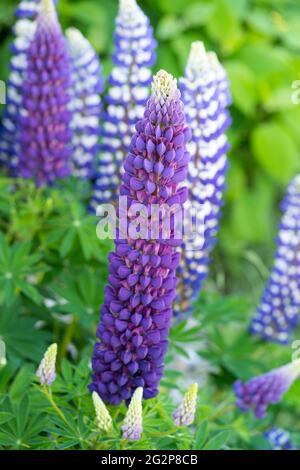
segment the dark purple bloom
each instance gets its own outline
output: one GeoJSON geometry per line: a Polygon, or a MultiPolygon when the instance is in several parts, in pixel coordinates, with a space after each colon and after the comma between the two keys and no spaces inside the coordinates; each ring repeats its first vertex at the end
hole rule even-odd
{"type": "Polygon", "coordinates": [[[208,274],[208,266],[211,252],[216,242],[226,181],[225,182],[228,164],[226,153],[230,147],[225,133],[231,122],[230,116],[227,108],[231,103],[228,78],[224,69],[219,62],[215,54],[206,52],[201,42],[194,42],[192,46],[184,77],[180,81],[180,87],[187,117],[187,121],[192,133],[192,138],[188,148],[191,158],[188,177],[189,199],[187,209],[192,206],[196,207],[196,215],[191,218],[196,228],[196,232],[191,240],[184,243],[182,249],[182,257],[179,271],[180,277],[178,292],[178,304],[176,304],[176,313],[180,315],[190,311],[192,302],[197,298],[202,285],[208,274]]]}
{"type": "Polygon", "coordinates": [[[22,88],[22,104],[23,112],[20,119],[20,152],[18,162],[18,173],[25,178],[34,178],[38,185],[52,184],[58,178],[66,178],[70,173],[71,140],[72,136],[70,126],[71,114],[68,108],[70,100],[69,90],[71,82],[71,72],[70,59],[58,20],[54,5],[52,0],[42,0],[40,12],[37,19],[36,32],[27,51],[27,64],[26,75],[22,88]]]}
{"type": "Polygon", "coordinates": [[[0,163],[8,167],[10,173],[15,174],[18,161],[19,147],[19,130],[20,108],[22,100],[21,92],[27,66],[27,61],[26,52],[34,35],[36,26],[35,21],[40,5],[40,0],[23,0],[20,4],[16,11],[16,23],[13,29],[14,39],[12,46],[12,51],[13,55],[10,64],[10,74],[7,85],[7,102],[0,127],[0,163]]]}
{"type": "MultiPolygon", "coordinates": [[[[97,336],[100,341],[95,345],[92,363],[93,371],[93,382],[90,386],[90,391],[97,391],[103,400],[112,404],[117,404],[124,400],[128,401],[137,387],[144,387],[143,395],[145,399],[157,396],[159,382],[163,374],[164,357],[168,346],[168,336],[172,312],[172,304],[175,297],[177,284],[176,271],[179,261],[179,255],[176,251],[176,247],[183,239],[174,239],[173,230],[169,238],[145,238],[135,239],[127,235],[126,240],[117,239],[115,250],[109,257],[109,283],[105,290],[105,295],[97,336]]],[[[148,210],[148,224],[152,204],[164,205],[176,200],[183,204],[186,198],[186,191],[179,190],[179,186],[186,177],[188,159],[185,144],[189,134],[185,125],[183,107],[175,79],[164,71],[160,71],[154,79],[152,96],[148,101],[143,119],[136,125],[136,133],[132,140],[128,157],[125,161],[120,194],[128,197],[128,211],[137,203],[143,203],[148,210]],[[148,182],[155,183],[155,191],[149,190],[148,182]],[[174,157],[170,163],[168,156],[169,152],[174,152],[174,157]]],[[[127,214],[128,222],[133,219],[127,214]]]]}
{"type": "Polygon", "coordinates": [[[287,344],[292,331],[296,328],[298,321],[300,305],[300,269],[299,265],[300,257],[300,176],[298,175],[292,180],[288,186],[287,193],[282,204],[283,215],[279,226],[279,230],[277,240],[277,251],[275,255],[274,265],[267,285],[263,294],[261,302],[256,314],[252,320],[250,328],[251,333],[255,334],[268,341],[272,341],[287,344]]]}
{"type": "Polygon", "coordinates": [[[93,197],[90,205],[92,212],[96,210],[98,204],[117,200],[117,189],[120,183],[121,173],[124,161],[128,153],[132,136],[135,130],[135,123],[143,117],[144,107],[149,96],[149,90],[152,77],[151,68],[155,61],[155,50],[156,44],[153,37],[153,31],[148,19],[134,0],[119,0],[119,13],[116,20],[115,45],[113,60],[114,67],[109,78],[109,88],[105,100],[105,110],[102,117],[101,142],[101,155],[97,170],[93,197]]]}
{"type": "Polygon", "coordinates": [[[254,378],[245,383],[238,381],[234,384],[234,391],[237,398],[236,405],[244,412],[252,410],[256,417],[259,419],[264,417],[269,404],[276,404],[280,402],[284,393],[288,391],[291,386],[300,374],[300,361],[298,360],[276,369],[275,369],[270,372],[254,378]]]}
{"type": "Polygon", "coordinates": [[[293,445],[291,441],[291,437],[289,433],[289,432],[279,428],[272,428],[270,429],[264,433],[264,436],[268,441],[271,446],[272,450],[296,450],[293,445]]]}

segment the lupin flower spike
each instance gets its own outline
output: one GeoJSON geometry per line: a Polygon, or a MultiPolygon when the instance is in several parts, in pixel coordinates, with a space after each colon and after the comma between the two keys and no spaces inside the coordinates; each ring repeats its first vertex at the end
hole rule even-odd
{"type": "MultiPolygon", "coordinates": [[[[140,238],[136,239],[124,234],[125,239],[117,239],[115,243],[115,251],[109,255],[109,285],[105,288],[104,303],[101,309],[100,322],[97,332],[97,337],[100,341],[95,344],[92,365],[94,374],[90,390],[97,391],[103,400],[115,405],[124,400],[128,401],[137,387],[144,387],[144,399],[152,398],[157,395],[159,382],[163,374],[164,357],[168,347],[168,337],[177,282],[176,273],[180,257],[176,247],[182,243],[182,238],[175,238],[173,230],[169,237],[161,237],[160,234],[146,239],[140,238]]],[[[187,198],[187,188],[178,189],[186,177],[189,158],[186,148],[189,132],[185,125],[183,106],[175,79],[163,70],[154,77],[152,97],[147,102],[144,118],[136,125],[136,132],[132,140],[129,154],[125,162],[120,194],[127,197],[127,207],[126,215],[129,225],[131,220],[127,214],[133,204],[142,203],[150,216],[152,205],[175,204],[183,205],[187,198]]],[[[150,231],[152,221],[148,219],[150,231]]]]}
{"type": "Polygon", "coordinates": [[[27,51],[27,64],[26,77],[22,87],[22,105],[24,112],[20,120],[20,153],[18,161],[18,173],[25,178],[34,178],[38,186],[51,184],[58,178],[66,178],[70,172],[69,160],[71,153],[71,142],[72,136],[70,128],[71,114],[68,109],[70,99],[69,90],[71,81],[70,70],[71,65],[66,43],[59,25],[53,0],[41,0],[40,12],[37,19],[36,32],[27,51]]]}
{"type": "Polygon", "coordinates": [[[6,165],[12,175],[16,175],[16,169],[18,161],[19,149],[19,121],[22,111],[20,109],[22,98],[22,87],[25,77],[27,66],[27,59],[26,52],[34,35],[36,28],[36,18],[40,9],[41,0],[22,0],[19,5],[15,13],[16,21],[13,31],[15,37],[12,46],[12,56],[10,64],[10,74],[7,85],[7,102],[0,127],[0,164],[6,165]]]}
{"type": "Polygon", "coordinates": [[[279,230],[277,240],[277,251],[275,255],[274,265],[259,307],[251,323],[250,328],[251,333],[255,334],[268,341],[272,341],[284,344],[288,343],[292,331],[296,328],[298,321],[300,305],[300,269],[299,265],[300,255],[300,175],[298,175],[288,184],[287,193],[282,204],[283,215],[279,226],[279,230]]]}
{"type": "Polygon", "coordinates": [[[96,415],[96,422],[99,429],[104,431],[107,432],[111,429],[112,425],[112,419],[105,405],[99,396],[96,392],[93,392],[92,397],[96,415]]]}
{"type": "Polygon", "coordinates": [[[101,155],[96,172],[96,179],[93,196],[90,206],[94,213],[99,204],[116,201],[117,197],[117,189],[121,179],[121,172],[124,161],[128,153],[132,135],[135,131],[135,123],[143,117],[144,107],[149,96],[149,87],[152,79],[151,68],[155,61],[155,49],[156,45],[153,35],[153,31],[148,19],[134,0],[119,0],[119,13],[116,20],[115,45],[113,60],[114,67],[109,78],[109,89],[105,101],[105,110],[102,117],[103,126],[101,130],[101,155]]]}
{"type": "Polygon", "coordinates": [[[72,174],[81,178],[89,178],[93,176],[96,155],[99,149],[98,145],[101,109],[101,102],[100,95],[103,91],[102,69],[98,55],[89,42],[76,28],[69,28],[66,32],[66,38],[68,43],[72,64],[72,79],[70,108],[72,115],[71,128],[73,132],[72,167],[72,174]]]}
{"type": "Polygon", "coordinates": [[[194,204],[201,208],[193,219],[193,223],[198,225],[198,230],[194,239],[183,244],[181,262],[179,270],[179,277],[178,296],[175,313],[181,315],[190,312],[193,301],[197,299],[199,292],[208,273],[208,266],[211,252],[215,244],[223,202],[223,195],[228,164],[226,154],[229,148],[227,138],[225,133],[231,123],[228,107],[230,103],[229,83],[224,69],[219,62],[215,54],[206,52],[202,42],[193,42],[184,76],[179,83],[188,123],[192,133],[192,138],[188,145],[188,150],[191,155],[188,178],[189,199],[186,211],[194,204]]]}
{"type": "Polygon", "coordinates": [[[193,424],[195,418],[197,401],[198,388],[198,384],[194,382],[189,388],[185,394],[182,402],[177,410],[173,413],[174,422],[176,426],[188,426],[193,424]]]}
{"type": "Polygon", "coordinates": [[[142,406],[143,388],[139,386],[135,391],[131,399],[122,427],[123,434],[123,438],[132,441],[138,441],[140,438],[143,431],[142,406]]]}
{"type": "Polygon", "coordinates": [[[51,386],[54,381],[56,377],[56,373],[55,369],[56,367],[57,347],[57,343],[53,343],[47,350],[40,364],[36,373],[37,377],[39,377],[41,385],[51,386]]]}
{"type": "Polygon", "coordinates": [[[295,450],[295,449],[291,441],[291,438],[289,432],[279,428],[272,428],[270,429],[264,433],[264,436],[267,440],[271,446],[272,450],[295,450]]]}
{"type": "Polygon", "coordinates": [[[279,368],[275,369],[270,372],[254,378],[245,383],[238,381],[234,384],[234,391],[237,398],[236,405],[244,412],[252,410],[256,418],[260,419],[264,417],[269,404],[275,404],[280,402],[284,393],[288,391],[291,386],[300,374],[300,359],[279,368]]]}

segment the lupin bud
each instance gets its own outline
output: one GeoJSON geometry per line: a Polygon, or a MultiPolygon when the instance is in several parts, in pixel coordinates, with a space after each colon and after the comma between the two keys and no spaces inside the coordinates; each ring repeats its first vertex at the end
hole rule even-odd
{"type": "Polygon", "coordinates": [[[188,426],[193,424],[195,418],[196,410],[197,399],[198,389],[198,384],[194,382],[189,388],[185,394],[182,402],[177,410],[173,413],[174,422],[176,426],[188,426]]]}
{"type": "Polygon", "coordinates": [[[96,392],[93,392],[92,397],[96,415],[96,422],[99,429],[104,431],[107,432],[111,429],[112,425],[112,419],[105,405],[99,396],[96,392]]]}
{"type": "Polygon", "coordinates": [[[0,368],[4,367],[7,363],[6,354],[6,347],[4,341],[0,340],[0,368]]]}
{"type": "Polygon", "coordinates": [[[56,373],[55,369],[56,367],[57,347],[57,343],[53,343],[47,350],[42,360],[36,373],[37,377],[39,377],[41,385],[51,386],[54,381],[56,377],[56,373]]]}
{"type": "Polygon", "coordinates": [[[123,438],[131,441],[135,441],[139,440],[143,431],[142,406],[143,388],[139,386],[135,391],[131,399],[124,422],[122,426],[123,438]]]}
{"type": "Polygon", "coordinates": [[[270,429],[264,433],[264,437],[266,438],[270,445],[272,450],[295,450],[295,449],[291,441],[291,438],[290,433],[282,429],[278,428],[272,428],[270,429]]]}

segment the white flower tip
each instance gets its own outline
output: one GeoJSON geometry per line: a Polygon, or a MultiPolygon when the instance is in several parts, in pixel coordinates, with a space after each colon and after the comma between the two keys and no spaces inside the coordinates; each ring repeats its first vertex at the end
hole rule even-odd
{"type": "Polygon", "coordinates": [[[41,384],[50,386],[52,384],[56,377],[55,369],[56,365],[57,349],[57,344],[53,343],[47,350],[40,364],[36,374],[40,379],[41,384]]]}
{"type": "Polygon", "coordinates": [[[136,10],[138,6],[136,0],[119,0],[119,10],[121,15],[126,14],[126,15],[131,13],[135,11],[136,10]]]}
{"type": "Polygon", "coordinates": [[[204,44],[202,41],[196,41],[192,43],[189,56],[187,65],[187,69],[192,72],[198,72],[202,70],[206,65],[208,59],[204,44]]]}
{"type": "Polygon", "coordinates": [[[221,65],[217,55],[215,52],[211,51],[209,53],[208,51],[207,57],[209,61],[210,64],[214,70],[218,70],[219,69],[221,65]]]}
{"type": "Polygon", "coordinates": [[[40,11],[43,15],[52,16],[54,15],[52,14],[56,14],[56,8],[53,0],[41,0],[40,11]]]}
{"type": "Polygon", "coordinates": [[[168,73],[164,70],[160,70],[154,77],[152,85],[152,92],[156,98],[165,100],[165,101],[174,99],[176,97],[177,89],[177,81],[172,75],[168,73]]]}
{"type": "Polygon", "coordinates": [[[73,56],[81,53],[85,51],[88,45],[88,41],[84,36],[77,28],[71,27],[66,30],[66,37],[68,42],[69,48],[73,56]]]}

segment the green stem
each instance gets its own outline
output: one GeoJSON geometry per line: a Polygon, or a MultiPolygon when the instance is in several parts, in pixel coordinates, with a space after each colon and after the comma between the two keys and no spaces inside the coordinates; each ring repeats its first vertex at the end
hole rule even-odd
{"type": "Polygon", "coordinates": [[[58,407],[53,398],[51,389],[47,389],[49,388],[47,386],[43,386],[43,392],[52,406],[53,408],[62,420],[67,424],[68,424],[67,420],[64,415],[63,413],[58,407]]]}

